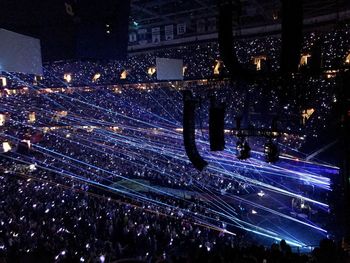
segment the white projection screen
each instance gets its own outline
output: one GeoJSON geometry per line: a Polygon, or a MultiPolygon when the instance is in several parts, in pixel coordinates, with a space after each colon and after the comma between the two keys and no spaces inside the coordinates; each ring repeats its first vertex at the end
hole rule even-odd
{"type": "Polygon", "coordinates": [[[160,80],[183,80],[183,60],[181,59],[158,58],[156,58],[156,59],[156,65],[157,79],[160,80]]]}
{"type": "Polygon", "coordinates": [[[32,74],[39,75],[43,75],[42,66],[42,62],[40,40],[35,38],[20,34],[0,28],[0,71],[9,72],[32,74]]]}

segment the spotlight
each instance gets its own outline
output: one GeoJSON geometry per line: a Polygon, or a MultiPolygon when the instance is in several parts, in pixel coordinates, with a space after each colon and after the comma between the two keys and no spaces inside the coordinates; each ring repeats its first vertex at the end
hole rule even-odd
{"type": "Polygon", "coordinates": [[[11,151],[12,149],[11,145],[10,144],[10,143],[5,141],[5,142],[2,143],[3,152],[5,153],[11,151]]]}
{"type": "Polygon", "coordinates": [[[68,83],[70,83],[72,80],[72,75],[69,73],[65,73],[63,77],[64,80],[68,83]]]}
{"type": "Polygon", "coordinates": [[[123,70],[120,75],[120,79],[122,80],[126,79],[128,74],[127,70],[123,70]]]}
{"type": "Polygon", "coordinates": [[[150,77],[153,76],[156,71],[156,67],[149,67],[147,71],[147,72],[150,77]]]}
{"type": "Polygon", "coordinates": [[[28,115],[28,122],[31,123],[35,123],[36,119],[36,113],[34,112],[30,112],[28,115]]]}
{"type": "Polygon", "coordinates": [[[0,112],[0,126],[4,126],[5,124],[6,118],[5,114],[1,114],[0,112]]]}
{"type": "Polygon", "coordinates": [[[7,85],[7,81],[6,77],[0,76],[0,81],[1,87],[6,87],[7,85]]]}
{"type": "Polygon", "coordinates": [[[95,75],[93,77],[92,82],[96,82],[101,76],[101,74],[99,73],[95,73],[95,75]]]}
{"type": "Polygon", "coordinates": [[[40,82],[41,80],[42,82],[43,78],[42,76],[35,75],[37,76],[34,76],[34,80],[33,84],[36,85],[38,85],[40,82]]]}
{"type": "Polygon", "coordinates": [[[237,157],[240,160],[244,160],[250,158],[250,151],[251,149],[247,141],[243,138],[244,139],[239,139],[236,145],[237,157]]]}
{"type": "Polygon", "coordinates": [[[266,194],[261,190],[260,190],[257,195],[260,197],[262,197],[266,194]]]}
{"type": "Polygon", "coordinates": [[[38,170],[37,169],[35,164],[30,164],[29,166],[29,170],[32,171],[38,170]]]}
{"type": "Polygon", "coordinates": [[[350,53],[346,56],[345,63],[346,64],[350,64],[350,53]]]}
{"type": "Polygon", "coordinates": [[[270,140],[265,144],[264,149],[264,153],[266,162],[271,163],[277,162],[279,159],[279,150],[277,144],[272,141],[272,139],[268,139],[270,140]]]}

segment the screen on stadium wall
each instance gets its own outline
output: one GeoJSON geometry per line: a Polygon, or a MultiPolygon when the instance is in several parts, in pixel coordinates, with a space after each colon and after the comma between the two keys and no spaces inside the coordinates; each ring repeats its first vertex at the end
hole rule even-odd
{"type": "Polygon", "coordinates": [[[157,79],[160,80],[183,80],[183,60],[181,59],[158,58],[156,58],[156,59],[156,65],[157,79]]]}
{"type": "Polygon", "coordinates": [[[29,74],[41,75],[43,74],[42,67],[42,60],[41,53],[40,40],[38,39],[27,36],[3,29],[0,29],[0,71],[9,72],[17,72],[29,74]]]}

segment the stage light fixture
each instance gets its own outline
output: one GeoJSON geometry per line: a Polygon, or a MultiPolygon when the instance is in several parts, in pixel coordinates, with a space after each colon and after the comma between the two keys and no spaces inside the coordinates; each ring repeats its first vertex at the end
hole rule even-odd
{"type": "Polygon", "coordinates": [[[8,152],[12,150],[12,148],[9,142],[6,141],[2,143],[3,153],[4,153],[8,152]]]}
{"type": "Polygon", "coordinates": [[[311,57],[311,55],[309,54],[302,54],[300,59],[299,66],[300,67],[308,65],[309,61],[311,57]]]}
{"type": "Polygon", "coordinates": [[[348,53],[345,60],[345,64],[350,64],[350,53],[348,53]]]}
{"type": "Polygon", "coordinates": [[[64,80],[68,83],[70,83],[72,80],[72,75],[69,73],[65,73],[63,77],[64,80]]]}
{"type": "Polygon", "coordinates": [[[43,80],[43,76],[36,75],[35,77],[34,75],[34,79],[33,83],[34,85],[38,85],[40,82],[41,81],[43,80]]]}
{"type": "Polygon", "coordinates": [[[147,71],[147,72],[150,77],[154,75],[156,72],[156,67],[149,67],[147,71]]]}
{"type": "Polygon", "coordinates": [[[92,82],[96,82],[101,76],[101,74],[99,73],[95,73],[93,77],[92,82]]]}
{"type": "Polygon", "coordinates": [[[244,160],[250,158],[250,153],[251,149],[246,139],[242,138],[238,140],[236,146],[236,154],[238,159],[240,160],[244,160]]]}
{"type": "Polygon", "coordinates": [[[0,76],[0,82],[2,87],[6,87],[7,85],[7,81],[6,77],[4,77],[0,76]]]}
{"type": "Polygon", "coordinates": [[[274,163],[278,161],[279,159],[279,150],[277,144],[272,141],[272,139],[269,139],[268,142],[265,143],[264,149],[264,153],[266,162],[270,163],[274,163]]]}
{"type": "Polygon", "coordinates": [[[268,58],[264,55],[259,56],[253,57],[253,63],[256,67],[257,72],[258,71],[262,70],[262,65],[264,60],[265,62],[267,59],[268,58]]]}
{"type": "Polygon", "coordinates": [[[30,112],[28,115],[28,123],[35,123],[36,119],[36,113],[34,112],[30,112]]]}
{"type": "Polygon", "coordinates": [[[260,190],[257,195],[260,197],[266,196],[265,195],[265,193],[261,190],[260,190]]]}
{"type": "Polygon", "coordinates": [[[222,67],[222,62],[218,60],[217,61],[216,59],[213,73],[214,75],[218,75],[220,74],[220,70],[222,67]]]}
{"type": "Polygon", "coordinates": [[[185,76],[186,71],[188,67],[186,66],[187,65],[183,66],[183,76],[185,76]]]}
{"type": "Polygon", "coordinates": [[[120,75],[120,79],[123,80],[125,80],[126,79],[128,74],[127,70],[123,70],[120,75]]]}
{"type": "Polygon", "coordinates": [[[6,121],[6,118],[5,114],[1,114],[0,112],[0,126],[4,126],[6,121]]]}

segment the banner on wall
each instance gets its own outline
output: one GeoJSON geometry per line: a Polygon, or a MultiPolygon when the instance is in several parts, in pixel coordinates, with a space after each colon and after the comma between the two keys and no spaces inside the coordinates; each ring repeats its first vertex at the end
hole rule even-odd
{"type": "Polygon", "coordinates": [[[160,41],[160,27],[156,27],[152,28],[152,43],[159,43],[160,41]]]}
{"type": "Polygon", "coordinates": [[[131,42],[132,43],[137,41],[137,34],[134,32],[133,32],[129,34],[129,42],[131,42]]]}
{"type": "Polygon", "coordinates": [[[204,33],[206,29],[206,21],[203,19],[199,19],[198,21],[197,19],[197,24],[196,29],[197,27],[197,33],[204,33]]]}
{"type": "Polygon", "coordinates": [[[179,23],[181,24],[177,24],[177,35],[181,35],[186,33],[186,23],[179,23]]]}
{"type": "Polygon", "coordinates": [[[174,26],[172,25],[166,25],[165,28],[165,39],[166,41],[170,40],[173,40],[174,38],[174,26]]]}
{"type": "Polygon", "coordinates": [[[138,34],[139,44],[142,45],[147,44],[148,40],[147,42],[147,29],[143,28],[145,29],[140,29],[138,30],[138,34]]]}
{"type": "Polygon", "coordinates": [[[207,28],[209,32],[212,32],[217,30],[216,22],[216,18],[214,17],[210,18],[208,20],[208,28],[207,28]]]}

